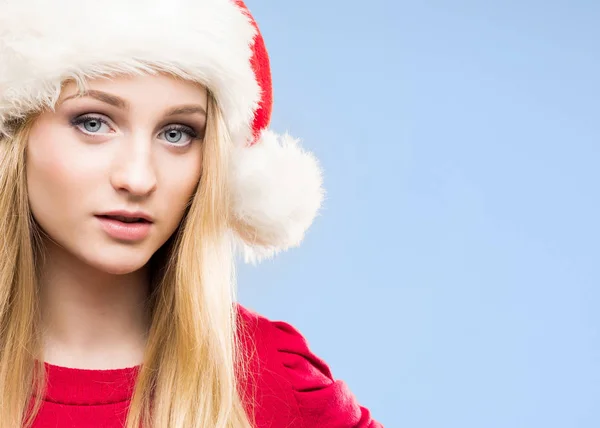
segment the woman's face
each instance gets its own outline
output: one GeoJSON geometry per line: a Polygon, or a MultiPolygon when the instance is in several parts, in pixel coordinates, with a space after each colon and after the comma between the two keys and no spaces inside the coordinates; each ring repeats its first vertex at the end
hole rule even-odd
{"type": "Polygon", "coordinates": [[[183,217],[187,203],[194,193],[201,175],[203,135],[206,127],[207,90],[199,85],[161,75],[92,80],[88,82],[86,95],[79,97],[76,85],[72,83],[65,85],[54,112],[45,112],[38,117],[32,127],[26,153],[26,171],[30,207],[37,222],[53,241],[80,260],[105,272],[116,274],[130,273],[144,266],[173,233],[183,217]],[[150,224],[128,225],[98,216],[117,210],[146,212],[153,219],[150,224]]]}

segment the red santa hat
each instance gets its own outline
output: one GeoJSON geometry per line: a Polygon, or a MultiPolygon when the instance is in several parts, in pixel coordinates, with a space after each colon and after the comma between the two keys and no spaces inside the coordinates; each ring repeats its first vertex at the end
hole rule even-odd
{"type": "Polygon", "coordinates": [[[100,2],[84,0],[0,0],[0,135],[9,135],[11,124],[42,108],[53,108],[60,94],[61,84],[67,79],[80,80],[108,75],[165,72],[205,85],[215,96],[235,147],[231,168],[234,219],[252,231],[252,236],[233,234],[247,261],[256,261],[299,244],[318,212],[324,196],[321,170],[314,156],[300,147],[297,140],[288,135],[278,135],[269,129],[273,99],[269,58],[259,28],[242,0],[104,0],[100,2]]]}

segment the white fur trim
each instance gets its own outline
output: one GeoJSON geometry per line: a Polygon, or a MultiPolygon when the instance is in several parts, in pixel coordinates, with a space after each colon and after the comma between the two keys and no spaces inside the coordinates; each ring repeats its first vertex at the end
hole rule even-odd
{"type": "Polygon", "coordinates": [[[260,89],[250,63],[252,42],[257,32],[250,20],[232,0],[103,0],[99,1],[77,0],[0,0],[0,135],[6,132],[7,121],[20,118],[43,107],[52,108],[59,96],[61,83],[67,78],[85,79],[105,75],[160,71],[167,71],[205,85],[213,92],[221,107],[232,139],[239,144],[244,144],[251,136],[251,126],[260,97],[260,89]]]}
{"type": "Polygon", "coordinates": [[[205,85],[212,91],[222,111],[229,134],[234,143],[232,191],[235,217],[256,234],[255,239],[246,237],[237,241],[247,262],[256,262],[299,244],[316,215],[323,199],[322,174],[317,161],[312,154],[303,151],[289,135],[278,136],[270,131],[263,131],[260,140],[250,148],[246,145],[252,137],[252,124],[260,99],[260,88],[250,62],[253,42],[257,32],[251,21],[232,0],[0,0],[0,136],[9,132],[8,123],[44,108],[53,108],[60,94],[62,82],[70,78],[82,83],[90,78],[126,74],[151,73],[164,71],[205,85]]]}
{"type": "Polygon", "coordinates": [[[269,130],[264,130],[257,144],[251,147],[236,148],[232,161],[232,182],[233,208],[235,217],[252,228],[256,233],[256,242],[251,242],[241,239],[236,243],[243,254],[245,261],[254,263],[272,256],[278,252],[299,245],[318,212],[324,197],[322,172],[317,160],[311,153],[304,150],[299,146],[298,141],[287,134],[280,136],[269,130]]]}

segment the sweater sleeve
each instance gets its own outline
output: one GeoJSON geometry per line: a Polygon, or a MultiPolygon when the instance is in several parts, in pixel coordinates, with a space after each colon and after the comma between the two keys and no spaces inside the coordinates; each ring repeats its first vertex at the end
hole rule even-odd
{"type": "Polygon", "coordinates": [[[328,365],[311,351],[306,340],[301,333],[288,323],[277,321],[269,321],[272,332],[271,337],[283,374],[288,380],[297,403],[303,428],[329,427],[344,428],[383,428],[383,425],[377,422],[372,418],[369,410],[358,403],[355,397],[343,381],[334,379],[328,365]]]}

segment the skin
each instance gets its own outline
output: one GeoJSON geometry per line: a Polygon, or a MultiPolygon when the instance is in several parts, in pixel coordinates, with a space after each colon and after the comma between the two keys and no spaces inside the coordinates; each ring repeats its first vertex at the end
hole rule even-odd
{"type": "Polygon", "coordinates": [[[106,369],[130,367],[141,363],[149,325],[149,320],[143,304],[149,292],[148,261],[173,233],[184,215],[186,202],[192,197],[201,175],[201,146],[206,124],[207,91],[199,85],[163,75],[91,79],[87,85],[88,95],[78,98],[75,83],[65,84],[54,111],[46,111],[36,119],[28,141],[26,171],[30,205],[34,218],[47,236],[45,240],[46,263],[42,266],[40,279],[44,353],[44,361],[60,366],[87,369],[106,369]],[[96,215],[117,209],[142,210],[154,217],[149,235],[141,241],[133,242],[114,239],[104,231],[96,215]],[[174,115],[167,114],[174,109],[182,106],[195,107],[174,115]],[[103,93],[120,98],[123,105],[117,105],[103,93]],[[185,131],[170,130],[173,124],[187,126],[185,131]],[[89,119],[73,125],[73,119],[86,115],[89,119]],[[185,133],[190,127],[195,136],[185,133]],[[108,124],[100,123],[97,118],[104,119],[108,124]]]}

